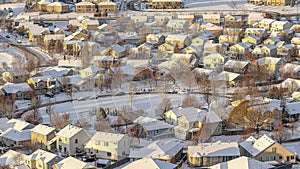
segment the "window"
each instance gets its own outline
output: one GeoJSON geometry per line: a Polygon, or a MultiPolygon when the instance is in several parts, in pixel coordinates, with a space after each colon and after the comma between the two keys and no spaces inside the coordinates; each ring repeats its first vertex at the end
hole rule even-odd
{"type": "Polygon", "coordinates": [[[107,152],[107,156],[110,157],[111,157],[111,153],[109,152],[107,152]]]}
{"type": "Polygon", "coordinates": [[[294,156],[291,156],[292,161],[294,158],[294,156]]]}
{"type": "Polygon", "coordinates": [[[282,159],[282,156],[279,156],[279,159],[282,159]]]}
{"type": "Polygon", "coordinates": [[[272,152],[275,153],[276,153],[276,148],[272,148],[272,152]]]}
{"type": "Polygon", "coordinates": [[[75,144],[79,143],[78,142],[78,139],[75,139],[75,144]]]}
{"type": "Polygon", "coordinates": [[[108,146],[110,144],[108,142],[104,142],[104,146],[108,146]]]}

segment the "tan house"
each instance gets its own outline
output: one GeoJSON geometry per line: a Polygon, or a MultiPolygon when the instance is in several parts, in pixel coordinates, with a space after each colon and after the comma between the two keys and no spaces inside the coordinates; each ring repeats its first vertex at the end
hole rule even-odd
{"type": "Polygon", "coordinates": [[[257,28],[246,28],[245,32],[245,36],[250,36],[252,35],[260,38],[261,39],[265,39],[268,35],[266,30],[265,29],[257,28]]]}
{"type": "Polygon", "coordinates": [[[98,20],[97,20],[86,19],[82,21],[82,26],[83,24],[84,28],[90,31],[93,30],[97,30],[99,25],[99,24],[98,20]]]}
{"type": "Polygon", "coordinates": [[[267,57],[263,57],[265,58],[261,58],[257,60],[257,64],[261,66],[263,65],[267,67],[268,70],[272,72],[276,72],[280,70],[279,69],[285,64],[285,62],[283,58],[267,57]]]}
{"type": "Polygon", "coordinates": [[[249,35],[251,36],[248,36],[242,39],[242,43],[250,43],[256,45],[260,44],[261,43],[261,39],[260,38],[253,35],[249,35]]]}
{"type": "Polygon", "coordinates": [[[189,22],[189,24],[193,24],[194,22],[194,15],[177,15],[177,18],[180,20],[185,20],[189,22]]]}
{"type": "Polygon", "coordinates": [[[49,33],[49,31],[41,26],[35,25],[35,24],[31,26],[30,26],[28,31],[29,33],[29,38],[30,42],[37,42],[42,43],[43,41],[44,35],[50,34],[49,33]]]}
{"type": "Polygon", "coordinates": [[[31,154],[27,156],[27,158],[25,160],[26,165],[30,167],[32,169],[51,169],[54,164],[58,161],[57,155],[40,149],[37,150],[31,154]]]}
{"type": "Polygon", "coordinates": [[[224,55],[217,53],[212,53],[208,55],[203,58],[203,63],[205,68],[209,68],[213,69],[218,66],[222,66],[228,59],[228,57],[224,55]]]}
{"type": "Polygon", "coordinates": [[[113,160],[118,160],[123,158],[129,155],[130,147],[130,139],[128,136],[120,134],[109,133],[103,132],[96,132],[90,140],[86,143],[85,148],[85,149],[87,153],[92,155],[93,153],[98,158],[113,160]]]}
{"type": "Polygon", "coordinates": [[[239,42],[239,37],[238,36],[228,35],[220,35],[219,38],[219,43],[227,43],[233,45],[231,44],[235,44],[239,42]]]}
{"type": "Polygon", "coordinates": [[[219,25],[221,22],[221,15],[219,14],[203,14],[203,22],[211,23],[219,25]]]}
{"type": "Polygon", "coordinates": [[[31,144],[36,146],[37,147],[41,147],[39,148],[51,150],[51,145],[49,143],[53,142],[53,139],[55,139],[55,128],[50,127],[40,124],[31,129],[31,144]]]}
{"type": "MultiPolygon", "coordinates": [[[[251,25],[260,21],[264,19],[265,18],[264,13],[258,12],[250,12],[248,16],[248,21],[246,22],[250,25],[251,25]]],[[[260,0],[258,1],[262,1],[264,0],[260,0]]],[[[256,1],[258,0],[253,0],[256,1]]]]}
{"type": "Polygon", "coordinates": [[[55,49],[57,46],[58,41],[60,41],[61,47],[62,50],[63,48],[63,43],[65,36],[64,34],[47,34],[49,35],[45,35],[44,38],[44,49],[48,50],[53,49],[55,49]]]}
{"type": "Polygon", "coordinates": [[[271,57],[276,57],[277,52],[276,47],[275,45],[265,45],[261,46],[257,46],[253,49],[252,53],[260,56],[271,57]]]}
{"type": "Polygon", "coordinates": [[[273,23],[272,21],[271,28],[270,30],[273,31],[285,31],[290,29],[292,25],[287,21],[274,21],[273,23]]]}
{"type": "Polygon", "coordinates": [[[152,2],[152,9],[179,9],[183,8],[183,1],[181,0],[151,0],[152,2]]]}
{"type": "Polygon", "coordinates": [[[191,39],[188,35],[174,34],[170,34],[172,35],[168,35],[165,40],[165,42],[168,42],[173,44],[179,48],[183,48],[190,45],[191,43],[191,39]]]}
{"type": "Polygon", "coordinates": [[[271,24],[276,20],[270,19],[265,19],[261,20],[258,24],[258,27],[263,29],[270,30],[271,26],[271,24]]]}
{"type": "Polygon", "coordinates": [[[68,157],[53,165],[52,168],[53,169],[97,169],[96,167],[92,167],[92,166],[82,161],[70,156],[71,157],[68,157]]]}
{"type": "Polygon", "coordinates": [[[293,152],[286,148],[281,145],[267,136],[265,135],[264,135],[257,139],[251,136],[244,141],[239,144],[241,148],[240,150],[241,154],[259,161],[276,161],[280,163],[288,162],[295,163],[296,163],[296,156],[295,152],[293,152]]]}
{"type": "Polygon", "coordinates": [[[76,3],[76,12],[79,13],[95,13],[96,9],[96,5],[90,2],[86,1],[81,1],[83,2],[76,3]]]}
{"type": "Polygon", "coordinates": [[[182,33],[186,31],[187,30],[189,26],[189,22],[185,20],[173,19],[169,21],[166,26],[167,26],[168,29],[172,32],[182,33]]]}
{"type": "Polygon", "coordinates": [[[58,152],[59,152],[65,155],[76,155],[77,153],[81,153],[83,152],[84,144],[91,138],[91,134],[84,129],[71,125],[67,125],[67,126],[60,130],[56,135],[57,148],[58,152]]]}
{"type": "Polygon", "coordinates": [[[52,13],[65,13],[70,12],[69,6],[66,4],[62,2],[53,2],[49,4],[48,4],[46,8],[47,10],[47,12],[52,13]]]}
{"type": "Polygon", "coordinates": [[[290,5],[291,1],[292,0],[266,0],[266,5],[271,6],[286,6],[290,5]]]}
{"type": "Polygon", "coordinates": [[[199,145],[193,146],[188,146],[187,151],[188,158],[188,162],[191,166],[198,167],[206,167],[214,165],[219,163],[228,161],[239,157],[240,153],[239,146],[237,142],[221,142],[219,141],[215,143],[200,143],[199,145]]]}
{"type": "Polygon", "coordinates": [[[263,41],[265,42],[262,42],[266,45],[276,45],[279,41],[280,43],[280,39],[277,37],[272,37],[270,38],[263,41]]]}
{"type": "Polygon", "coordinates": [[[233,56],[238,57],[243,56],[250,52],[250,50],[251,50],[249,45],[245,43],[239,43],[237,44],[236,44],[232,46],[230,46],[229,51],[230,49],[230,54],[233,56]]]}
{"type": "Polygon", "coordinates": [[[118,13],[118,11],[117,4],[113,2],[109,1],[106,1],[98,3],[98,12],[105,15],[112,13],[118,13]]]}
{"type": "Polygon", "coordinates": [[[38,9],[39,11],[43,12],[47,12],[47,5],[48,5],[51,3],[47,0],[42,0],[37,3],[38,9]]]}

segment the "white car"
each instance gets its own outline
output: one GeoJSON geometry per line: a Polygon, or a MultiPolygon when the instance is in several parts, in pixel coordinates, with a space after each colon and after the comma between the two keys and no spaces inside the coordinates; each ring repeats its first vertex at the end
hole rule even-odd
{"type": "Polygon", "coordinates": [[[23,42],[19,39],[18,38],[17,43],[21,43],[23,42]]]}

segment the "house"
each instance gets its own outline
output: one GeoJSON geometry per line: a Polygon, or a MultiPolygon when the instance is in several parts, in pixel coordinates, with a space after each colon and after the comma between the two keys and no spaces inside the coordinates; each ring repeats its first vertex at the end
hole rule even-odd
{"type": "Polygon", "coordinates": [[[289,118],[287,119],[291,119],[293,118],[297,121],[299,119],[300,109],[300,102],[293,102],[291,103],[286,103],[285,106],[284,113],[285,117],[289,118]]]}
{"type": "Polygon", "coordinates": [[[148,17],[146,16],[137,15],[133,15],[129,18],[136,24],[137,23],[146,23],[148,19],[148,17]]]}
{"type": "Polygon", "coordinates": [[[196,58],[200,58],[202,50],[202,48],[194,44],[191,44],[191,45],[187,47],[182,50],[183,52],[183,53],[187,54],[191,54],[195,55],[196,58]]]}
{"type": "Polygon", "coordinates": [[[67,126],[60,130],[56,135],[56,139],[57,145],[56,147],[58,151],[59,152],[66,155],[75,155],[78,153],[83,152],[84,144],[91,138],[91,134],[86,131],[87,130],[71,125],[67,125],[67,126]]]}
{"type": "Polygon", "coordinates": [[[44,44],[43,44],[45,49],[47,50],[54,49],[59,50],[57,49],[56,49],[58,45],[58,41],[60,41],[61,49],[63,49],[63,44],[62,44],[64,40],[65,36],[64,34],[48,34],[50,35],[45,35],[43,40],[44,44]]]}
{"type": "Polygon", "coordinates": [[[85,148],[87,153],[94,155],[98,158],[104,159],[115,160],[119,160],[129,155],[130,149],[130,139],[127,135],[110,133],[102,132],[96,132],[92,137],[86,144],[84,148],[85,148]]]}
{"type": "Polygon", "coordinates": [[[119,168],[122,169],[139,169],[143,168],[154,169],[177,169],[178,166],[174,164],[159,160],[150,158],[143,158],[129,163],[127,163],[121,167],[119,168]]]}
{"type": "Polygon", "coordinates": [[[237,44],[230,46],[229,50],[231,55],[237,57],[235,58],[239,58],[243,56],[244,56],[250,52],[251,52],[251,49],[249,44],[247,43],[237,43],[237,44]]]}
{"type": "Polygon", "coordinates": [[[12,70],[4,71],[2,74],[2,79],[4,82],[19,83],[25,82],[28,78],[29,78],[30,74],[27,70],[23,70],[21,69],[22,70],[15,69],[17,70],[12,70]]]}
{"type": "Polygon", "coordinates": [[[26,83],[5,83],[4,85],[0,87],[0,88],[4,93],[6,97],[11,97],[17,99],[31,98],[33,91],[31,87],[26,83]]]}
{"type": "Polygon", "coordinates": [[[263,43],[266,45],[276,45],[278,42],[282,41],[277,37],[272,37],[268,39],[266,39],[263,43]]]}
{"type": "Polygon", "coordinates": [[[223,66],[221,65],[225,64],[228,59],[228,57],[224,55],[217,53],[212,53],[208,55],[203,58],[203,63],[205,68],[208,68],[213,69],[218,66],[223,66]]]}
{"type": "Polygon", "coordinates": [[[165,138],[170,138],[174,136],[173,127],[173,126],[169,124],[159,120],[148,117],[140,116],[138,118],[133,121],[137,126],[137,130],[140,132],[138,133],[140,137],[149,140],[157,140],[165,138]]]}
{"type": "Polygon", "coordinates": [[[252,35],[257,37],[261,39],[262,39],[266,38],[268,34],[267,35],[267,31],[266,29],[258,28],[246,28],[245,33],[246,38],[247,36],[251,36],[252,35]]]}
{"type": "Polygon", "coordinates": [[[298,45],[300,45],[300,37],[293,37],[291,40],[291,44],[298,45]]]}
{"type": "Polygon", "coordinates": [[[251,158],[243,156],[241,156],[241,157],[233,159],[229,161],[224,162],[217,164],[214,165],[209,168],[212,169],[232,169],[236,168],[243,169],[253,169],[257,168],[270,169],[275,169],[276,167],[264,162],[261,162],[251,158]]]}
{"type": "Polygon", "coordinates": [[[47,0],[42,0],[37,3],[38,9],[39,11],[43,12],[47,12],[47,5],[51,3],[47,0]]]}
{"type": "Polygon", "coordinates": [[[157,47],[165,42],[165,36],[161,34],[148,34],[146,37],[146,43],[150,44],[154,47],[157,48],[157,47]]]}
{"type": "Polygon", "coordinates": [[[29,27],[28,33],[30,42],[43,42],[43,39],[44,35],[49,34],[49,31],[41,26],[40,26],[33,24],[33,25],[29,27]]]}
{"type": "Polygon", "coordinates": [[[186,114],[193,114],[195,115],[200,114],[201,110],[199,109],[197,109],[193,107],[189,107],[185,108],[180,107],[178,108],[174,108],[166,112],[165,113],[165,118],[166,122],[173,125],[177,125],[178,123],[178,118],[186,114]]]}
{"type": "Polygon", "coordinates": [[[276,161],[280,163],[290,162],[291,163],[296,163],[296,154],[295,154],[272,139],[265,135],[264,135],[257,139],[251,136],[244,141],[239,144],[240,145],[240,149],[241,155],[243,155],[254,159],[262,162],[267,161],[276,161]]]}
{"type": "Polygon", "coordinates": [[[191,39],[188,35],[176,34],[170,34],[172,35],[168,35],[165,40],[165,42],[168,42],[173,44],[179,48],[183,48],[190,45],[191,43],[191,39]]]}
{"type": "Polygon", "coordinates": [[[73,69],[78,70],[82,68],[82,61],[80,60],[64,60],[60,59],[62,60],[58,60],[58,67],[61,68],[69,68],[73,69]]]}
{"type": "Polygon", "coordinates": [[[111,55],[115,57],[114,58],[118,59],[126,56],[127,54],[127,52],[125,48],[117,44],[113,45],[111,47],[111,55]]]}
{"type": "Polygon", "coordinates": [[[54,164],[58,161],[58,159],[57,155],[40,149],[37,150],[31,154],[27,156],[27,158],[25,160],[26,165],[30,167],[32,169],[34,168],[39,169],[51,169],[54,164]]]}
{"type": "Polygon", "coordinates": [[[185,20],[173,19],[171,20],[169,20],[169,21],[166,26],[167,26],[168,30],[173,33],[181,33],[186,32],[189,26],[189,22],[185,20]]]}
{"type": "Polygon", "coordinates": [[[187,15],[181,14],[183,15],[177,15],[177,19],[181,20],[185,20],[189,22],[189,24],[193,24],[194,22],[194,15],[187,15]]]}
{"type": "Polygon", "coordinates": [[[48,144],[51,142],[54,138],[55,140],[55,128],[40,124],[31,129],[31,144],[36,146],[37,147],[44,149],[52,150],[51,149],[51,145],[48,144]]]}
{"type": "Polygon", "coordinates": [[[118,36],[120,40],[120,43],[125,44],[131,44],[135,45],[140,43],[140,37],[138,33],[136,32],[118,32],[118,36]]]}
{"type": "Polygon", "coordinates": [[[201,143],[195,146],[188,146],[187,151],[188,158],[188,162],[191,166],[198,167],[208,167],[213,165],[231,160],[239,157],[240,153],[239,146],[237,142],[225,142],[217,141],[219,142],[211,143],[201,143]]]}
{"type": "Polygon", "coordinates": [[[159,51],[163,51],[167,52],[171,54],[173,53],[176,47],[173,43],[167,42],[163,44],[158,47],[158,48],[159,51]]]}
{"type": "Polygon", "coordinates": [[[271,6],[289,6],[291,2],[291,0],[266,0],[266,5],[271,6]]]}
{"type": "Polygon", "coordinates": [[[58,87],[56,82],[56,78],[55,78],[51,76],[39,76],[35,77],[32,77],[27,80],[28,85],[34,87],[35,92],[36,94],[41,95],[48,93],[46,92],[51,92],[55,93],[59,92],[59,87],[58,87]]]}
{"type": "Polygon", "coordinates": [[[293,78],[300,78],[300,65],[291,63],[286,63],[285,65],[280,68],[280,71],[283,76],[286,75],[293,78]]]}
{"type": "Polygon", "coordinates": [[[82,21],[82,26],[83,24],[84,28],[90,31],[93,30],[97,30],[99,25],[99,24],[98,20],[97,20],[86,19],[82,21]]]}
{"type": "Polygon", "coordinates": [[[203,16],[203,22],[211,23],[219,25],[221,22],[221,15],[219,14],[205,14],[201,15],[203,16]]]}
{"type": "Polygon", "coordinates": [[[57,163],[52,166],[52,169],[71,169],[69,168],[76,169],[97,169],[94,167],[89,167],[89,165],[88,164],[77,159],[73,157],[68,157],[64,159],[57,163]]]}
{"type": "Polygon", "coordinates": [[[249,35],[251,36],[248,36],[242,39],[242,43],[250,43],[256,45],[260,44],[261,43],[261,39],[260,38],[253,35],[249,35]]]}
{"type": "Polygon", "coordinates": [[[192,54],[181,54],[175,53],[177,54],[172,54],[171,59],[172,61],[176,62],[180,62],[185,63],[185,64],[190,66],[191,67],[195,67],[199,65],[199,63],[196,57],[192,54]]]}
{"type": "Polygon", "coordinates": [[[271,26],[271,24],[276,20],[270,19],[262,19],[262,20],[258,22],[258,27],[263,29],[270,30],[271,26]]]}
{"type": "Polygon", "coordinates": [[[31,133],[30,129],[18,130],[17,130],[13,128],[10,128],[6,130],[0,135],[0,139],[4,145],[11,147],[19,146],[30,145],[31,141],[31,133]]]}
{"type": "Polygon", "coordinates": [[[262,46],[257,46],[253,49],[252,54],[254,54],[265,57],[276,57],[277,52],[276,49],[277,47],[274,45],[264,45],[262,46]]]}
{"type": "Polygon", "coordinates": [[[228,60],[223,66],[224,70],[227,71],[237,73],[243,74],[247,72],[250,62],[246,61],[230,60],[228,60]]]}
{"type": "Polygon", "coordinates": [[[181,0],[151,0],[152,2],[152,9],[179,9],[183,8],[183,1],[181,0]]]}
{"type": "Polygon", "coordinates": [[[92,65],[88,67],[79,71],[80,76],[83,78],[94,76],[99,73],[100,70],[99,67],[97,67],[92,65]]]}
{"type": "Polygon", "coordinates": [[[271,29],[269,30],[274,31],[285,31],[290,29],[292,25],[287,21],[274,21],[271,25],[271,29]]]}
{"type": "Polygon", "coordinates": [[[47,12],[52,13],[66,13],[70,11],[69,6],[66,4],[62,2],[53,2],[49,4],[48,4],[46,8],[47,12]]]}
{"type": "Polygon", "coordinates": [[[290,44],[285,44],[287,45],[278,46],[277,49],[277,55],[279,55],[279,56],[287,58],[292,57],[296,57],[297,55],[297,49],[296,45],[290,44]]]}
{"type": "Polygon", "coordinates": [[[3,118],[1,118],[0,134],[1,134],[5,131],[11,128],[17,130],[21,131],[22,130],[26,130],[31,129],[33,128],[33,124],[32,126],[31,124],[24,121],[23,121],[16,119],[10,119],[10,120],[3,118]]]}
{"type": "Polygon", "coordinates": [[[200,30],[205,31],[205,30],[209,31],[216,37],[220,36],[223,32],[223,27],[221,26],[219,26],[215,24],[208,22],[209,23],[204,22],[206,23],[202,23],[200,27],[200,30]]]}
{"type": "Polygon", "coordinates": [[[98,3],[98,12],[105,16],[105,15],[109,14],[113,14],[118,13],[118,11],[117,4],[113,2],[109,1],[106,1],[98,3]]]}
{"type": "Polygon", "coordinates": [[[233,45],[231,44],[235,44],[239,42],[239,36],[227,35],[220,35],[219,38],[219,43],[227,43],[233,45]]]}
{"type": "Polygon", "coordinates": [[[65,87],[66,88],[70,89],[74,92],[81,91],[87,91],[91,90],[95,87],[95,83],[93,78],[92,76],[84,78],[79,75],[74,75],[72,76],[62,77],[58,79],[58,81],[60,84],[60,85],[65,87]]]}
{"type": "Polygon", "coordinates": [[[116,61],[117,62],[113,56],[94,56],[93,63],[94,66],[104,68],[110,68],[112,64],[113,65],[116,61]]]}
{"type": "MultiPolygon", "coordinates": [[[[250,12],[248,16],[248,22],[247,20],[248,25],[251,25],[260,21],[264,19],[264,14],[259,12],[250,12]]],[[[263,3],[263,0],[255,0],[256,2],[258,1],[262,1],[263,3]]]]}
{"type": "Polygon", "coordinates": [[[235,16],[228,14],[225,16],[224,17],[224,26],[229,28],[240,27],[244,24],[243,23],[242,17],[238,16],[235,16]]]}
{"type": "Polygon", "coordinates": [[[81,1],[83,2],[76,3],[76,12],[79,13],[95,13],[96,11],[96,5],[94,3],[87,1],[81,1]]]}
{"type": "Polygon", "coordinates": [[[216,78],[213,80],[224,82],[226,82],[228,86],[236,86],[241,83],[241,79],[242,77],[239,73],[235,73],[224,71],[222,71],[222,72],[218,74],[214,77],[211,78],[216,78]]]}
{"type": "Polygon", "coordinates": [[[194,37],[192,40],[192,43],[190,44],[200,46],[204,45],[205,42],[208,41],[208,38],[200,36],[196,36],[198,37],[194,37]]]}
{"type": "Polygon", "coordinates": [[[19,152],[13,151],[15,150],[8,150],[8,151],[1,155],[0,158],[0,164],[4,166],[8,166],[10,168],[17,168],[19,167],[21,169],[29,169],[29,168],[25,163],[26,155],[23,154],[19,152]],[[18,160],[15,159],[17,158],[18,160]]]}
{"type": "Polygon", "coordinates": [[[35,75],[38,76],[49,76],[55,78],[61,77],[64,76],[69,76],[73,75],[74,72],[73,69],[60,67],[55,66],[57,67],[48,67],[42,70],[35,75]]]}
{"type": "Polygon", "coordinates": [[[283,66],[285,63],[285,61],[281,58],[267,57],[263,57],[265,58],[261,58],[257,60],[257,64],[261,66],[263,65],[266,66],[267,69],[272,72],[278,72],[282,65],[283,66]]]}
{"type": "Polygon", "coordinates": [[[183,155],[183,150],[186,148],[187,144],[176,139],[169,139],[167,140],[159,140],[155,141],[148,145],[139,149],[131,149],[129,157],[131,159],[154,158],[152,159],[155,159],[160,160],[171,163],[176,164],[182,159],[183,155]]]}

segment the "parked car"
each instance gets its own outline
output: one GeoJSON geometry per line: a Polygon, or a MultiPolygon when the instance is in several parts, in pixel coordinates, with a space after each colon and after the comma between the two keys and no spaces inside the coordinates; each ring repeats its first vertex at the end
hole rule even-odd
{"type": "Polygon", "coordinates": [[[45,94],[46,97],[53,98],[54,96],[54,94],[50,92],[49,92],[45,94]]]}

